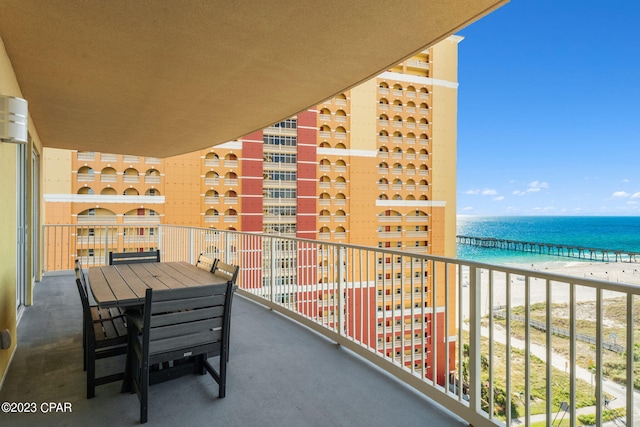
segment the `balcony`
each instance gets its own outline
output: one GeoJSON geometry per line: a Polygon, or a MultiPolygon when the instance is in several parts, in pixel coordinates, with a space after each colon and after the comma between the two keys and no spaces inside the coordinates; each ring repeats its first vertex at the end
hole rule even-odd
{"type": "MultiPolygon", "coordinates": [[[[161,425],[176,425],[178,413],[184,423],[200,424],[214,417],[225,425],[260,424],[307,425],[330,416],[338,425],[421,424],[428,418],[435,425],[511,426],[516,413],[497,414],[483,410],[499,406],[490,393],[485,406],[483,392],[486,387],[504,386],[507,408],[512,402],[521,422],[551,425],[557,410],[551,400],[568,402],[566,417],[577,426],[577,389],[589,390],[593,405],[579,410],[601,417],[605,397],[627,412],[626,425],[637,425],[635,391],[604,378],[603,361],[611,322],[619,322],[618,344],[634,348],[634,308],[640,299],[640,287],[408,252],[415,248],[396,250],[219,230],[159,225],[157,237],[163,260],[194,262],[199,253],[214,246],[217,258],[241,265],[232,329],[230,372],[227,397],[219,401],[209,389],[213,382],[206,377],[190,377],[151,387],[151,419],[161,425]],[[582,302],[591,303],[593,342],[588,345],[595,363],[592,372],[580,365],[576,346],[583,332],[582,302]],[[553,352],[558,342],[551,308],[565,303],[567,353],[563,356],[553,352]],[[407,295],[387,295],[377,304],[379,290],[398,287],[407,295]],[[624,308],[615,313],[602,309],[612,299],[620,299],[624,308]],[[390,328],[391,342],[379,345],[380,339],[388,340],[388,332],[369,334],[385,324],[390,328]],[[393,264],[381,273],[378,259],[393,259],[393,264]],[[542,393],[531,385],[534,378],[542,382],[542,393]],[[537,344],[531,331],[542,327],[537,340],[547,344],[537,344]],[[178,411],[175,406],[183,404],[198,411],[178,411]],[[520,380],[511,373],[516,364],[522,374],[520,380]],[[280,259],[297,268],[282,268],[280,259]],[[449,419],[446,414],[442,408],[457,414],[449,419]],[[265,412],[263,405],[279,409],[265,412]],[[295,372],[301,375],[281,375],[285,372],[295,372]]],[[[78,233],[76,226],[44,226],[44,280],[35,287],[34,307],[27,308],[19,325],[19,345],[0,394],[0,401],[47,402],[58,399],[73,402],[73,414],[64,414],[67,425],[81,425],[98,411],[106,424],[136,423],[139,408],[136,399],[119,393],[118,383],[99,387],[97,399],[84,400],[84,378],[82,370],[80,310],[71,276],[57,271],[70,269],[76,256],[65,243],[78,233]]],[[[19,424],[25,414],[2,414],[11,426],[19,424]]],[[[634,368],[625,370],[623,381],[631,385],[635,378],[634,368]]],[[[47,424],[46,414],[34,414],[30,421],[47,424]]],[[[634,364],[633,351],[622,356],[629,367],[634,364]]],[[[95,234],[106,234],[107,228],[92,223],[95,234]]],[[[106,253],[98,243],[89,253],[106,253]]],[[[107,261],[94,255],[93,264],[107,261]]]]}
{"type": "MultiPolygon", "coordinates": [[[[363,426],[382,425],[422,426],[427,418],[436,425],[462,427],[468,424],[378,370],[372,368],[353,353],[341,347],[337,348],[325,339],[236,293],[232,311],[231,351],[227,379],[227,396],[223,399],[217,398],[217,386],[209,376],[187,376],[150,387],[148,426],[198,425],[245,426],[292,426],[315,425],[327,422],[337,425],[363,426]],[[384,393],[384,405],[380,405],[380,393],[384,393]]],[[[93,399],[85,399],[85,374],[82,369],[81,310],[73,274],[47,275],[35,288],[35,305],[26,309],[19,326],[20,342],[0,393],[0,400],[14,402],[71,402],[72,413],[1,414],[3,425],[52,425],[60,423],[70,426],[103,425],[139,425],[139,403],[134,395],[119,393],[120,383],[99,386],[93,399]]]]}

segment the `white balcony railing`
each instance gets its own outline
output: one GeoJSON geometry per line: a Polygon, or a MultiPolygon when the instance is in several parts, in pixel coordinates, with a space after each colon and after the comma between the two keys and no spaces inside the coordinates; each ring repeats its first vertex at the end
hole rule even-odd
{"type": "MultiPolygon", "coordinates": [[[[589,278],[567,276],[540,271],[427,255],[428,245],[400,250],[359,246],[270,235],[168,225],[150,225],[154,236],[136,235],[142,224],[124,230],[122,225],[93,224],[43,226],[44,271],[71,270],[75,259],[83,259],[85,266],[106,264],[108,251],[124,250],[124,241],[113,242],[111,236],[126,235],[130,245],[142,247],[153,237],[165,261],[195,262],[200,252],[210,252],[218,259],[239,265],[238,293],[272,309],[308,327],[373,363],[475,426],[511,426],[517,419],[525,425],[552,425],[558,411],[557,402],[565,402],[561,415],[577,426],[579,405],[587,405],[579,412],[592,412],[595,425],[603,425],[604,406],[610,403],[622,408],[618,424],[635,425],[635,363],[636,335],[636,307],[640,300],[640,287],[589,278]],[[622,371],[615,385],[606,377],[605,360],[612,348],[620,352],[622,371]],[[107,240],[74,239],[89,232],[107,240]],[[584,337],[591,339],[587,345],[578,347],[584,337]],[[615,333],[618,342],[614,343],[610,337],[615,333]],[[564,348],[562,355],[554,351],[564,348]]],[[[321,233],[320,240],[332,233],[321,233]]]]}
{"type": "Polygon", "coordinates": [[[92,173],[78,173],[77,176],[79,178],[77,178],[79,182],[94,182],[95,178],[95,175],[92,173]]]}
{"type": "Polygon", "coordinates": [[[123,162],[126,163],[139,163],[140,159],[140,157],[139,156],[125,155],[123,157],[123,162]]]}

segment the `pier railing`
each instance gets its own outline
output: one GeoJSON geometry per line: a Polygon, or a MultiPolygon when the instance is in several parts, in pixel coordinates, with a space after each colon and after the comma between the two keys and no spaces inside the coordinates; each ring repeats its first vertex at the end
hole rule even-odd
{"type": "Polygon", "coordinates": [[[606,338],[614,335],[628,349],[636,349],[634,315],[640,292],[640,287],[441,257],[367,247],[269,235],[154,224],[129,226],[102,224],[44,226],[45,265],[49,271],[71,269],[75,257],[85,257],[84,266],[105,264],[108,250],[136,250],[157,245],[164,261],[194,262],[201,251],[240,266],[239,293],[301,323],[368,360],[476,426],[510,425],[517,418],[527,426],[538,421],[551,425],[559,412],[577,426],[578,408],[589,405],[598,425],[602,425],[605,402],[621,407],[628,426],[635,423],[634,384],[640,383],[635,374],[635,350],[613,357],[605,347],[606,338]],[[605,378],[612,361],[626,368],[619,375],[626,388],[605,378]],[[579,333],[595,336],[595,344],[584,347],[578,339],[579,333]],[[567,326],[569,337],[555,336],[551,330],[560,324],[567,326]],[[546,331],[534,335],[532,322],[543,322],[546,331]],[[505,312],[505,321],[495,320],[497,311],[505,312]],[[512,315],[522,316],[524,320],[514,321],[512,315]]]}
{"type": "Polygon", "coordinates": [[[458,235],[456,238],[458,244],[463,244],[486,248],[493,248],[514,251],[543,254],[564,257],[581,258],[595,261],[612,262],[638,262],[638,257],[640,257],[640,252],[598,248],[552,243],[525,241],[495,238],[458,235]]]}

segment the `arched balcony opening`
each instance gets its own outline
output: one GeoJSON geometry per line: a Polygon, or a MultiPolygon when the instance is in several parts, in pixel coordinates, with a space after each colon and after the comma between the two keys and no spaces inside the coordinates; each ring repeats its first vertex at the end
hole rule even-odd
{"type": "Polygon", "coordinates": [[[145,183],[148,184],[160,184],[160,180],[161,176],[159,171],[153,168],[148,170],[145,173],[145,183]]]}
{"type": "Polygon", "coordinates": [[[340,109],[338,110],[337,110],[335,114],[334,119],[337,122],[346,122],[347,120],[347,114],[344,110],[340,109]]]}
{"type": "Polygon", "coordinates": [[[100,181],[103,182],[117,182],[117,173],[115,169],[111,167],[107,167],[103,168],[100,175],[101,177],[100,181]]]}
{"type": "Polygon", "coordinates": [[[346,149],[346,145],[342,143],[337,143],[335,147],[337,149],[346,149]]]}
{"type": "Polygon", "coordinates": [[[104,224],[106,223],[111,224],[115,224],[117,219],[116,213],[108,209],[100,208],[92,208],[81,211],[78,215],[77,218],[78,223],[83,224],[89,223],[104,224]]]}
{"type": "Polygon", "coordinates": [[[224,162],[224,167],[237,168],[238,166],[238,158],[236,154],[232,153],[229,153],[225,155],[224,162]]]}
{"type": "Polygon", "coordinates": [[[112,196],[117,195],[117,193],[115,189],[111,187],[106,187],[102,189],[100,195],[105,195],[112,196]]]}
{"type": "Polygon", "coordinates": [[[331,138],[331,128],[327,125],[321,125],[319,129],[319,136],[322,138],[331,138]]]}
{"type": "Polygon", "coordinates": [[[206,224],[207,223],[218,223],[220,218],[218,210],[211,208],[205,212],[204,219],[206,224]]]}
{"type": "Polygon", "coordinates": [[[331,148],[331,145],[326,141],[324,141],[319,144],[320,149],[321,148],[331,148]]]}
{"type": "Polygon", "coordinates": [[[205,201],[204,199],[205,204],[218,204],[219,202],[219,193],[213,189],[209,189],[205,194],[205,201]]]}
{"type": "Polygon", "coordinates": [[[220,160],[218,155],[214,152],[210,152],[205,155],[205,166],[219,166],[220,164],[220,160]]]}
{"type": "Polygon", "coordinates": [[[94,190],[90,187],[85,186],[78,189],[77,194],[89,195],[93,195],[94,194],[94,190]]]}
{"type": "Polygon", "coordinates": [[[398,131],[395,131],[393,135],[393,139],[392,139],[394,143],[402,143],[403,137],[402,133],[398,131]]]}
{"type": "Polygon", "coordinates": [[[234,223],[238,222],[238,215],[236,210],[232,208],[225,210],[224,217],[224,222],[227,223],[234,223]]]}
{"type": "Polygon", "coordinates": [[[236,173],[232,172],[227,172],[224,177],[224,185],[231,186],[237,186],[238,184],[238,176],[236,173]]]}
{"type": "Polygon", "coordinates": [[[137,196],[139,195],[139,191],[135,188],[128,188],[123,191],[123,195],[126,196],[137,196]]]}
{"type": "Polygon", "coordinates": [[[388,190],[389,188],[389,184],[387,179],[383,177],[384,178],[379,179],[378,182],[378,189],[381,190],[388,190]]]}
{"type": "Polygon", "coordinates": [[[123,176],[123,182],[126,183],[131,183],[129,184],[138,183],[139,181],[139,172],[137,169],[133,168],[128,168],[124,171],[123,176]]]}
{"type": "Polygon", "coordinates": [[[323,226],[324,227],[320,227],[318,234],[319,239],[330,239],[330,231],[329,227],[323,226]]]}
{"type": "Polygon", "coordinates": [[[319,178],[319,185],[318,183],[319,188],[330,188],[331,186],[331,180],[328,176],[324,175],[323,176],[319,178]]]}
{"type": "Polygon", "coordinates": [[[217,172],[213,171],[208,171],[205,175],[205,185],[211,186],[214,185],[219,185],[219,175],[217,172]]]}
{"type": "Polygon", "coordinates": [[[238,199],[237,192],[233,190],[229,190],[225,192],[224,197],[224,203],[227,204],[236,204],[238,203],[238,199]]]}
{"type": "Polygon", "coordinates": [[[145,196],[161,196],[161,194],[159,190],[154,188],[150,188],[145,191],[145,196]]]}

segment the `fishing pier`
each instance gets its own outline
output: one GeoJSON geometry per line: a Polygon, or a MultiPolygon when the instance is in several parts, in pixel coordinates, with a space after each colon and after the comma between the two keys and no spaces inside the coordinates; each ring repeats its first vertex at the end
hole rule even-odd
{"type": "Polygon", "coordinates": [[[638,257],[640,257],[640,252],[634,252],[619,250],[605,249],[550,243],[523,241],[505,239],[459,235],[456,237],[457,243],[462,244],[471,245],[484,248],[493,248],[521,252],[525,252],[576,258],[607,262],[611,261],[618,262],[638,262],[638,257]]]}

